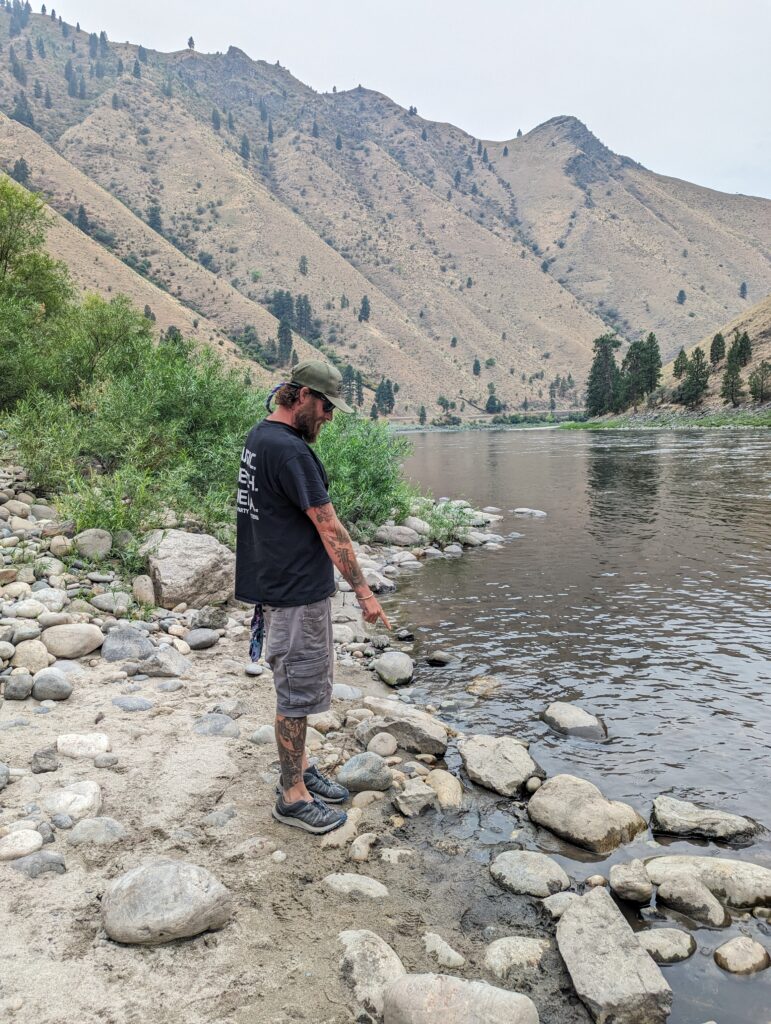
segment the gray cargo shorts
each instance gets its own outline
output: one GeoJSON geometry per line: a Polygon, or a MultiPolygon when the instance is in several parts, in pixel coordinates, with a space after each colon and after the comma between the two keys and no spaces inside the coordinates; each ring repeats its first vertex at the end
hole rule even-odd
{"type": "Polygon", "coordinates": [[[291,607],[263,606],[265,622],[265,658],[273,673],[277,699],[277,714],[288,717],[303,717],[329,710],[332,696],[334,654],[331,612],[331,597],[311,604],[291,607]]]}

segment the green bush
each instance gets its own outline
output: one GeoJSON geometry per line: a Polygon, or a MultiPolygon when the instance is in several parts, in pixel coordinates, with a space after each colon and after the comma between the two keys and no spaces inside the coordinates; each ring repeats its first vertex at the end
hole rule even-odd
{"type": "Polygon", "coordinates": [[[399,521],[408,513],[417,490],[405,481],[402,475],[402,463],[411,450],[411,443],[405,438],[392,434],[386,423],[352,415],[339,414],[322,431],[316,447],[330,478],[330,496],[340,517],[358,537],[365,537],[377,526],[392,517],[399,521]]]}

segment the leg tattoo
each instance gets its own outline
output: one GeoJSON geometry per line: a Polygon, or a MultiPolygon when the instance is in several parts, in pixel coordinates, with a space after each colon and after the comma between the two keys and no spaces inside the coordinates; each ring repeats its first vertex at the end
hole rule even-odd
{"type": "Polygon", "coordinates": [[[307,718],[289,718],[277,715],[275,726],[276,738],[281,769],[282,785],[285,792],[301,783],[303,778],[303,768],[307,722],[307,718]]]}

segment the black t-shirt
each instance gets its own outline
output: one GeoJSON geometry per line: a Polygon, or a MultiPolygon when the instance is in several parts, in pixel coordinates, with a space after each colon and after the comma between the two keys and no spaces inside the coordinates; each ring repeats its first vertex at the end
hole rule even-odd
{"type": "Polygon", "coordinates": [[[322,463],[297,431],[288,425],[266,419],[255,425],[248,436],[242,453],[237,496],[236,596],[240,601],[286,607],[310,604],[330,596],[335,590],[333,566],[316,528],[304,510],[329,503],[328,480],[322,463]]]}

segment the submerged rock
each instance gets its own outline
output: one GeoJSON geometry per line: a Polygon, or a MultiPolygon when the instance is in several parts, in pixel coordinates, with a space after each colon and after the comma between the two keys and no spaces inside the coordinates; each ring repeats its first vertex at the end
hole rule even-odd
{"type": "Polygon", "coordinates": [[[578,994],[598,1024],[665,1024],[672,1007],[672,993],[658,966],[643,948],[606,889],[599,887],[568,906],[558,922],[556,935],[558,947],[578,994]]]}
{"type": "Polygon", "coordinates": [[[547,780],[530,799],[527,810],[531,820],[559,836],[595,853],[606,853],[629,841],[646,828],[646,822],[633,808],[623,802],[608,800],[591,782],[564,773],[547,780]]]}

